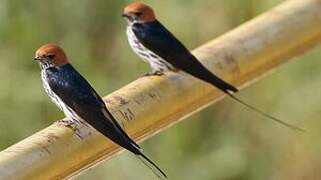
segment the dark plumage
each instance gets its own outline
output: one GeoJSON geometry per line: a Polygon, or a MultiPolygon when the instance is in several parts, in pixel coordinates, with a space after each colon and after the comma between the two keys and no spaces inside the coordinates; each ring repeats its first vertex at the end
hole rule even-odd
{"type": "Polygon", "coordinates": [[[41,47],[36,53],[35,59],[40,63],[41,69],[41,75],[44,87],[47,93],[52,100],[65,114],[70,119],[77,122],[81,121],[86,122],[102,134],[120,146],[137,155],[155,174],[161,178],[166,178],[165,173],[154,163],[142,153],[142,150],[139,145],[134,142],[121,127],[106,107],[102,99],[85,79],[69,64],[66,56],[63,50],[55,44],[48,44],[41,47]]]}
{"type": "Polygon", "coordinates": [[[156,54],[169,63],[174,67],[190,74],[198,78],[211,84],[225,92],[231,91],[235,92],[239,91],[236,88],[219,78],[211,72],[200,63],[195,56],[191,54],[189,50],[178,40],[159,22],[156,20],[154,21],[141,24],[137,23],[132,25],[132,30],[137,38],[141,44],[149,50],[156,54]]]}
{"type": "Polygon", "coordinates": [[[238,91],[237,88],[218,77],[201,64],[196,57],[192,55],[188,49],[170,32],[156,19],[153,9],[147,5],[142,3],[132,3],[124,9],[123,16],[128,21],[127,32],[129,42],[133,50],[146,61],[150,63],[152,70],[152,74],[162,74],[163,71],[169,71],[175,69],[181,70],[193,76],[210,84],[219,89],[233,99],[249,108],[250,109],[264,116],[293,129],[302,131],[303,130],[272,116],[246,103],[232,94],[238,91]]]}
{"type": "Polygon", "coordinates": [[[49,85],[51,89],[60,99],[70,109],[89,124],[101,133],[123,147],[137,154],[139,146],[135,142],[131,140],[118,124],[117,122],[107,109],[104,103],[100,97],[96,92],[84,78],[73,68],[71,64],[67,64],[57,67],[52,67],[45,69],[46,78],[49,85]]]}

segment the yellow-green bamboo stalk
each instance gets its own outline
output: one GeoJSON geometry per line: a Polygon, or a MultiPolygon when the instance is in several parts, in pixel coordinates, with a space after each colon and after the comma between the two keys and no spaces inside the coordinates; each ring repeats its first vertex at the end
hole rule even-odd
{"type": "MultiPolygon", "coordinates": [[[[290,0],[216,39],[196,49],[193,53],[208,67],[221,77],[239,87],[247,85],[260,77],[265,73],[275,68],[282,63],[288,62],[291,57],[301,54],[321,41],[321,0],[290,0]]],[[[149,137],[178,122],[191,114],[221,98],[223,94],[209,85],[180,72],[181,73],[169,73],[161,77],[142,77],[117,91],[105,97],[105,101],[115,117],[124,126],[126,131],[136,140],[141,140],[149,137]]],[[[47,128],[6,149],[0,153],[0,180],[15,179],[58,179],[71,177],[108,158],[120,150],[116,145],[91,129],[85,126],[78,127],[75,131],[61,123],[55,123],[47,128]]]]}

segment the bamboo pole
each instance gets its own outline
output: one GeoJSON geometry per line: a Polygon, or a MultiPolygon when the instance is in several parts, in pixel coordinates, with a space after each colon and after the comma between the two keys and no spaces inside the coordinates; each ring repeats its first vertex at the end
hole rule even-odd
{"type": "MultiPolygon", "coordinates": [[[[290,0],[269,11],[216,39],[196,49],[193,53],[208,67],[221,77],[239,87],[247,85],[281,64],[289,61],[291,57],[301,54],[312,47],[321,42],[321,0],[290,0]]],[[[136,140],[146,139],[203,108],[223,97],[223,94],[216,89],[183,73],[169,73],[165,76],[159,77],[142,77],[104,98],[107,105],[117,119],[124,127],[127,132],[136,140]]],[[[58,122],[45,129],[0,152],[0,179],[59,179],[72,177],[108,158],[120,150],[120,148],[87,126],[80,125],[72,129],[62,122],[58,122]]]]}

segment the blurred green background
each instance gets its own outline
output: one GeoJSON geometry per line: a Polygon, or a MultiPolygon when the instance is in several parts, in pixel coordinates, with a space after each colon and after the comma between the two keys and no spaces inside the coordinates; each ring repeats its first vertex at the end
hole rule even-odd
{"type": "MultiPolygon", "coordinates": [[[[308,132],[303,134],[291,131],[248,110],[230,99],[226,99],[194,115],[187,120],[169,129],[146,141],[142,145],[147,153],[166,171],[171,179],[197,180],[233,180],[298,179],[321,179],[319,168],[321,164],[320,152],[321,148],[320,118],[321,112],[321,48],[316,48],[297,60],[280,67],[276,71],[259,82],[241,91],[238,96],[265,111],[308,130],[308,132]]],[[[61,119],[63,115],[46,96],[41,85],[38,65],[33,60],[35,50],[41,45],[48,42],[58,43],[66,50],[70,60],[77,69],[88,79],[101,95],[105,95],[136,79],[145,72],[149,70],[149,66],[141,61],[131,50],[127,42],[125,31],[126,23],[120,16],[123,7],[131,1],[89,0],[59,0],[51,1],[35,0],[31,1],[7,0],[0,0],[0,59],[2,64],[0,68],[0,113],[1,117],[0,136],[0,146],[1,150],[27,137],[51,124],[55,120],[61,119]]],[[[161,1],[143,1],[154,7],[159,20],[173,32],[188,48],[192,49],[220,35],[278,4],[283,0],[163,0],[161,1]]],[[[128,152],[124,152],[77,178],[82,180],[91,179],[114,179],[118,180],[135,179],[146,180],[155,178],[153,174],[128,152]]]]}

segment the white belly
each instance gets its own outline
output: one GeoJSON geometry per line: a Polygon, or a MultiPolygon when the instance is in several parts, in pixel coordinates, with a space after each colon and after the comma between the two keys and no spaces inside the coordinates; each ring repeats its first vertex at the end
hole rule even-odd
{"type": "Polygon", "coordinates": [[[161,71],[175,69],[172,65],[168,63],[162,58],[153,52],[148,49],[142,44],[141,44],[132,30],[131,26],[128,26],[127,29],[127,34],[129,43],[134,52],[146,62],[148,62],[150,65],[153,71],[161,71]]]}
{"type": "Polygon", "coordinates": [[[65,116],[69,118],[74,121],[81,122],[79,121],[83,121],[82,118],[81,118],[69,107],[52,91],[46,79],[45,70],[42,70],[41,73],[42,83],[45,90],[45,91],[48,95],[52,101],[53,102],[57,105],[60,110],[64,112],[65,116]]]}

